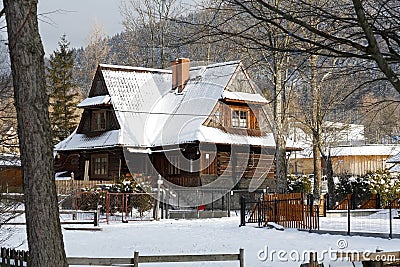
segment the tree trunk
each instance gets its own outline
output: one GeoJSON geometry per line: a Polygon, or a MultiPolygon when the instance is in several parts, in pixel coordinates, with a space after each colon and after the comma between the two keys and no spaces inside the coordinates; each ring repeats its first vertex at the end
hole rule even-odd
{"type": "Polygon", "coordinates": [[[336,199],[334,194],[335,188],[333,177],[333,169],[332,162],[330,154],[330,152],[328,152],[328,156],[325,156],[324,158],[326,163],[327,173],[326,172],[327,178],[328,189],[329,203],[329,208],[331,208],[335,205],[336,199]]]}
{"type": "Polygon", "coordinates": [[[287,177],[286,158],[286,148],[285,150],[286,144],[285,139],[281,136],[277,136],[276,141],[276,191],[279,193],[286,193],[287,189],[287,177]]]}
{"type": "Polygon", "coordinates": [[[276,191],[279,193],[285,193],[287,190],[287,173],[286,150],[286,141],[284,133],[284,122],[285,118],[284,109],[284,93],[285,91],[283,87],[282,78],[283,73],[282,69],[281,64],[277,58],[275,58],[275,91],[274,118],[276,150],[275,160],[276,162],[276,191]]]}
{"type": "Polygon", "coordinates": [[[18,128],[22,167],[23,167],[25,206],[27,226],[27,233],[31,267],[41,267],[50,266],[54,267],[68,266],[66,259],[59,217],[53,167],[53,157],[48,108],[48,98],[46,94],[44,59],[44,52],[38,29],[37,14],[37,0],[3,0],[7,24],[9,47],[14,87],[14,100],[17,112],[18,128]]]}
{"type": "Polygon", "coordinates": [[[314,187],[313,191],[314,199],[320,199],[321,189],[322,172],[321,163],[321,156],[320,152],[322,131],[321,108],[321,99],[320,88],[317,81],[317,73],[316,64],[317,56],[311,54],[310,58],[311,76],[311,83],[312,105],[312,121],[313,143],[313,156],[314,178],[314,187]]]}

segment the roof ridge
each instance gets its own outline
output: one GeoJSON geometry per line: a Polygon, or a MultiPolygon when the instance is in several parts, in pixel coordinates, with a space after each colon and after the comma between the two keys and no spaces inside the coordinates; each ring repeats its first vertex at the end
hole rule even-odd
{"type": "Polygon", "coordinates": [[[207,65],[192,67],[191,66],[190,70],[197,70],[205,67],[208,68],[213,68],[225,66],[231,65],[238,64],[242,61],[240,60],[234,60],[236,61],[231,61],[216,63],[211,64],[207,65]]]}
{"type": "Polygon", "coordinates": [[[98,65],[102,68],[100,69],[116,69],[120,70],[137,71],[144,71],[151,72],[168,73],[172,73],[172,71],[171,70],[159,69],[153,68],[137,67],[120,65],[104,64],[100,64],[98,65]]]}

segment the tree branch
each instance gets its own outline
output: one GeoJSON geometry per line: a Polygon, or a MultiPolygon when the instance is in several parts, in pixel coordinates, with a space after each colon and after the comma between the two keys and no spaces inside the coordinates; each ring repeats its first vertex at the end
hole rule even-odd
{"type": "Polygon", "coordinates": [[[366,38],[368,42],[368,46],[367,51],[376,62],[378,66],[385,75],[389,81],[400,94],[400,81],[396,74],[385,59],[382,54],[379,48],[377,41],[371,28],[368,23],[364,10],[360,0],[353,0],[354,9],[358,18],[359,23],[365,34],[365,38],[366,38]]]}

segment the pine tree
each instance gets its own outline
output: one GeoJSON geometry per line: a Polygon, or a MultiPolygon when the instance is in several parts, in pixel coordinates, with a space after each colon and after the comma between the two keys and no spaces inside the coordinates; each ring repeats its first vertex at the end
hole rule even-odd
{"type": "Polygon", "coordinates": [[[77,98],[77,94],[74,90],[75,85],[73,79],[73,65],[74,67],[73,51],[69,47],[70,44],[67,40],[64,34],[58,44],[59,48],[50,56],[47,78],[50,98],[50,117],[53,133],[53,142],[56,143],[64,139],[73,132],[77,124],[77,118],[78,116],[76,112],[77,98]]]}

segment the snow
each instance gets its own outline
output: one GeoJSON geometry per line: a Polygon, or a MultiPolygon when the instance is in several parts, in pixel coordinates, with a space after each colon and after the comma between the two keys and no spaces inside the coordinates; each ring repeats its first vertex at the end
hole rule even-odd
{"type": "Polygon", "coordinates": [[[0,156],[0,166],[7,167],[17,167],[21,166],[21,162],[19,156],[20,155],[5,153],[1,153],[0,156]]]}
{"type": "Polygon", "coordinates": [[[331,149],[331,155],[334,156],[369,156],[367,155],[376,156],[380,155],[384,156],[388,156],[393,155],[400,152],[400,146],[394,145],[364,145],[366,146],[346,147],[335,147],[331,149]]]}
{"type": "MultiPolygon", "coordinates": [[[[400,152],[400,146],[394,145],[366,145],[362,146],[342,146],[332,147],[330,152],[332,157],[356,156],[390,156],[400,152]]],[[[296,158],[312,158],[312,151],[311,147],[307,147],[300,152],[296,154],[296,158]]]]}
{"type": "Polygon", "coordinates": [[[222,94],[222,99],[226,99],[237,100],[248,102],[263,103],[268,103],[268,102],[264,97],[259,94],[253,94],[249,93],[237,92],[224,91],[222,94]]]}
{"type": "Polygon", "coordinates": [[[101,95],[103,96],[99,96],[91,97],[87,98],[77,105],[78,108],[81,108],[93,106],[105,104],[110,104],[111,98],[109,95],[101,95]]]}
{"type": "Polygon", "coordinates": [[[284,227],[276,223],[272,222],[268,222],[267,225],[267,227],[282,231],[284,231],[284,227]]]}
{"type": "MultiPolygon", "coordinates": [[[[385,251],[395,251],[400,249],[400,239],[389,240],[381,238],[338,236],[326,234],[322,235],[298,231],[294,229],[285,229],[285,231],[279,231],[272,229],[256,227],[256,224],[249,224],[244,227],[238,227],[240,218],[235,216],[230,218],[195,220],[166,220],[147,222],[139,222],[100,224],[104,231],[63,231],[67,256],[76,257],[132,257],[134,250],[139,251],[141,255],[199,254],[226,253],[238,253],[240,247],[245,249],[245,266],[253,267],[278,266],[299,266],[300,263],[291,261],[281,262],[277,259],[276,254],[273,262],[269,259],[262,261],[258,259],[260,252],[267,248],[269,252],[283,250],[287,251],[298,250],[300,253],[305,250],[315,250],[319,252],[330,249],[337,250],[339,241],[347,243],[347,250],[365,251],[369,250],[374,252],[378,246],[385,251]]],[[[219,266],[223,267],[238,266],[238,263],[230,262],[224,262],[204,263],[183,263],[143,264],[144,267],[212,266],[219,266]]],[[[25,229],[19,226],[15,228],[15,232],[11,239],[7,241],[7,246],[17,246],[23,241],[23,245],[18,249],[27,249],[25,229]]]]}
{"type": "Polygon", "coordinates": [[[388,163],[400,163],[400,153],[399,153],[394,156],[390,158],[385,162],[388,163]]]}
{"type": "Polygon", "coordinates": [[[55,151],[70,150],[90,149],[95,148],[103,148],[115,146],[120,144],[121,130],[111,130],[113,131],[108,131],[94,137],[90,137],[84,134],[77,134],[76,131],[68,137],[56,145],[55,151]]]}
{"type": "Polygon", "coordinates": [[[268,134],[264,136],[250,136],[243,134],[244,135],[234,134],[228,133],[216,128],[211,127],[201,126],[198,135],[197,140],[204,142],[211,142],[223,144],[248,144],[257,146],[274,147],[274,138],[272,133],[268,134]]]}

